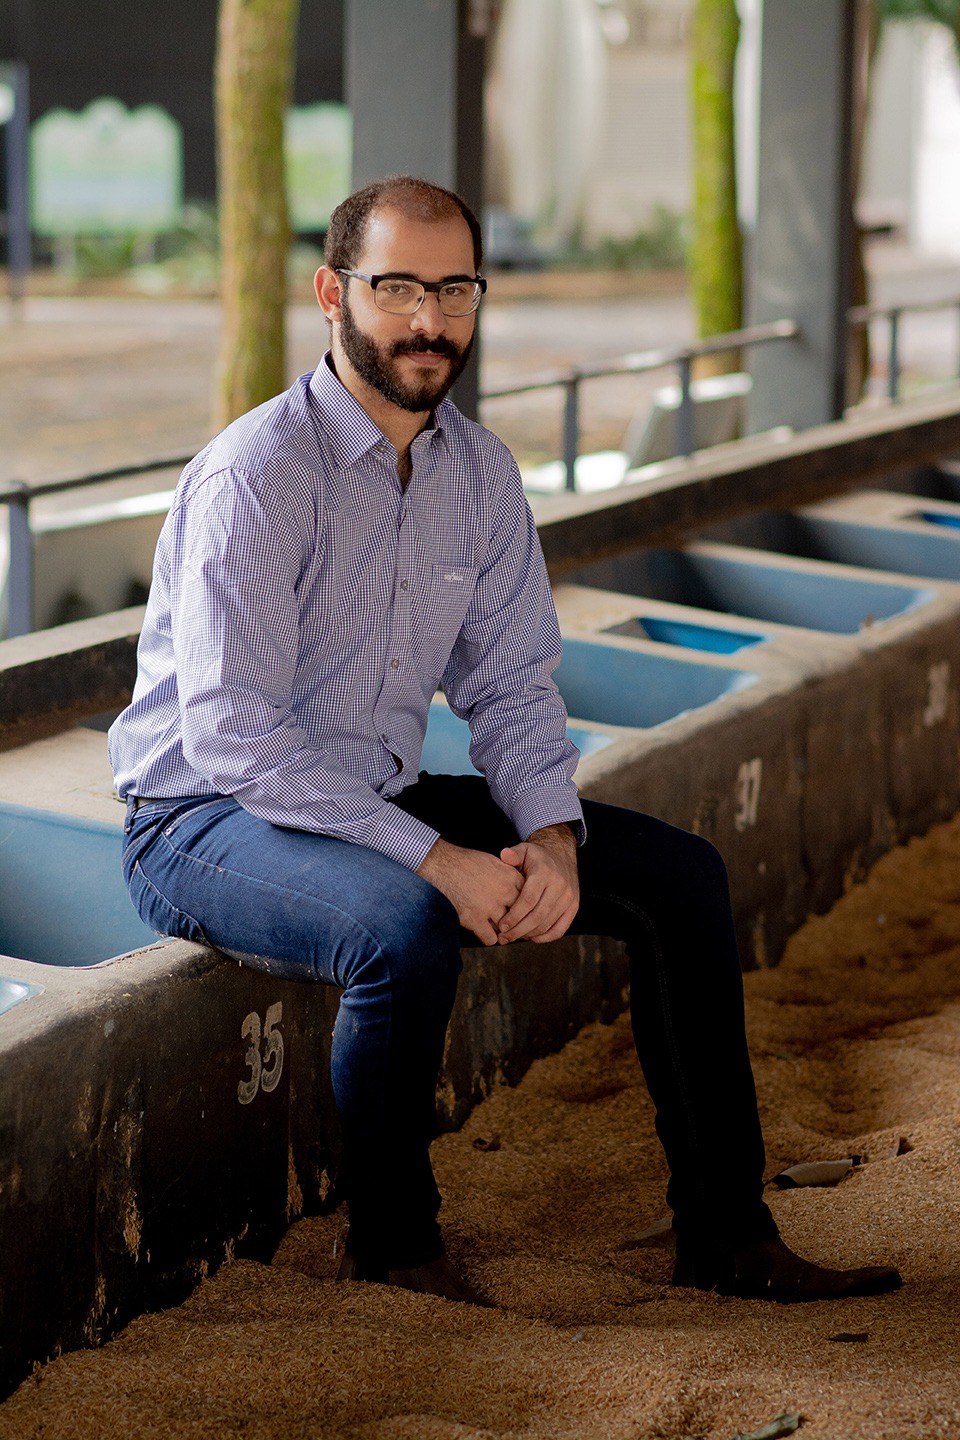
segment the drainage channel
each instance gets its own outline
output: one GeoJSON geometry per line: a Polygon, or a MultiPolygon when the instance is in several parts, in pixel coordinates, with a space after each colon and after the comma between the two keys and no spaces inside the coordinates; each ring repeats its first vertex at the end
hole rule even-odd
{"type": "MultiPolygon", "coordinates": [[[[242,969],[205,945],[162,940],[145,930],[129,906],[118,874],[123,810],[112,798],[103,732],[80,726],[0,754],[0,1213],[7,1279],[0,1301],[0,1334],[18,1337],[1,1352],[0,1388],[58,1348],[99,1340],[143,1307],[178,1298],[238,1243],[266,1251],[291,1218],[324,1203],[337,1142],[327,1068],[336,994],[242,969]]],[[[630,551],[568,571],[554,590],[566,644],[556,678],[568,708],[584,794],[660,814],[715,841],[730,867],[740,941],[747,964],[775,964],[788,937],[811,911],[823,910],[892,843],[954,813],[960,803],[960,725],[956,681],[960,668],[960,475],[957,496],[865,491],[797,510],[763,512],[701,533],[690,545],[630,551]]],[[[468,951],[439,1098],[447,1123],[456,1123],[496,1082],[511,1081],[591,1019],[611,1017],[624,1006],[625,963],[616,945],[580,937],[557,944],[468,951]]],[[[462,774],[471,769],[468,728],[437,696],[424,746],[424,767],[462,774]]]]}

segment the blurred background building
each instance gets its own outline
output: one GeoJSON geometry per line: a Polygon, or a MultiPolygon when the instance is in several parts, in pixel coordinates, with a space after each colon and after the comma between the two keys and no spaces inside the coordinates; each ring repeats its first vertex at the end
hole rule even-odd
{"type": "MultiPolygon", "coordinates": [[[[521,263],[542,255],[608,246],[613,259],[675,259],[682,255],[682,222],[692,203],[687,51],[693,0],[504,0],[488,8],[494,17],[487,86],[486,190],[494,249],[505,262],[521,263]]],[[[80,8],[64,0],[11,0],[0,9],[0,62],[23,62],[28,68],[32,125],[53,110],[80,112],[99,98],[112,97],[128,108],[157,107],[175,120],[182,138],[182,194],[188,201],[215,202],[216,176],[212,88],[217,0],[170,0],[166,7],[118,6],[110,0],[89,0],[80,8]]],[[[960,255],[960,70],[950,34],[942,25],[904,20],[886,22],[873,76],[860,209],[867,226],[892,226],[920,252],[960,255]]],[[[301,0],[294,104],[302,111],[343,101],[343,0],[301,0]]],[[[741,215],[749,230],[754,206],[758,50],[761,0],[739,0],[742,24],[738,84],[738,155],[741,215]]],[[[300,150],[309,160],[311,144],[334,144],[318,120],[301,123],[300,150]]],[[[317,229],[317,215],[307,210],[296,219],[302,232],[317,229]]]]}

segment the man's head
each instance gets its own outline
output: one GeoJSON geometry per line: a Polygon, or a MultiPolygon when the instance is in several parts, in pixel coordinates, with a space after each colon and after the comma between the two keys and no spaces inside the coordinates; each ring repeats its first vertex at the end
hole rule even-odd
{"type": "Polygon", "coordinates": [[[479,220],[470,207],[456,193],[417,177],[409,176],[392,176],[368,184],[346,198],[333,211],[325,240],[324,255],[326,265],[333,270],[358,269],[365,243],[368,221],[374,211],[387,208],[421,223],[438,223],[461,218],[469,230],[473,246],[473,271],[478,274],[482,267],[482,232],[479,220]]]}
{"type": "Polygon", "coordinates": [[[475,327],[475,313],[451,314],[470,302],[482,255],[481,230],[475,215],[456,194],[414,177],[392,177],[363,188],[345,200],[333,213],[325,247],[326,264],[315,277],[318,300],[333,328],[333,357],[342,381],[355,393],[355,379],[389,404],[418,414],[432,409],[442,399],[467,363],[475,327]],[[394,310],[400,285],[372,284],[370,278],[386,276],[430,286],[415,310],[394,310]]]}

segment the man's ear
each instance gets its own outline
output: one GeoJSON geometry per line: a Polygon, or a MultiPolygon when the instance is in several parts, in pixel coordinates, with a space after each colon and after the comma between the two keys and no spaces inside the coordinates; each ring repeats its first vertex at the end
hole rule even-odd
{"type": "Polygon", "coordinates": [[[342,283],[336,271],[327,266],[322,266],[317,271],[314,278],[314,287],[318,302],[326,318],[332,322],[338,322],[340,318],[342,283]]]}

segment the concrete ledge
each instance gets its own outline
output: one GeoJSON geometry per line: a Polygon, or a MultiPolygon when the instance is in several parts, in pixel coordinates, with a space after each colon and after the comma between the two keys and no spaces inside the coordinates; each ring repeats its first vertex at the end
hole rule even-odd
{"type": "MultiPolygon", "coordinates": [[[[33,1365],[63,1350],[99,1343],[142,1310],[177,1301],[229,1254],[268,1255],[291,1219],[324,1207],[337,1141],[329,1072],[329,1045],[339,997],[331,987],[285,982],[245,969],[208,948],[172,940],[89,969],[61,969],[0,956],[4,976],[44,988],[0,1017],[0,1249],[5,1277],[0,1294],[0,1397],[14,1387],[33,1365]],[[282,1040],[268,1059],[261,1035],[282,1040]]],[[[439,1094],[444,1125],[455,1125],[497,1083],[515,1083],[536,1057],[552,1052],[589,1020],[611,1020],[625,1004],[626,963],[616,946],[579,939],[548,948],[530,945],[467,951],[439,1094]]]]}
{"type": "Polygon", "coordinates": [[[142,606],[0,642],[0,750],[64,729],[80,718],[127,704],[136,675],[136,647],[144,613],[142,606]]]}
{"type": "Polygon", "coordinates": [[[662,543],[716,522],[754,510],[809,502],[960,450],[960,404],[955,391],[946,398],[909,402],[810,429],[781,440],[755,437],[628,474],[625,485],[598,494],[544,499],[535,506],[539,532],[550,571],[557,574],[587,559],[617,553],[632,545],[662,543]]]}

